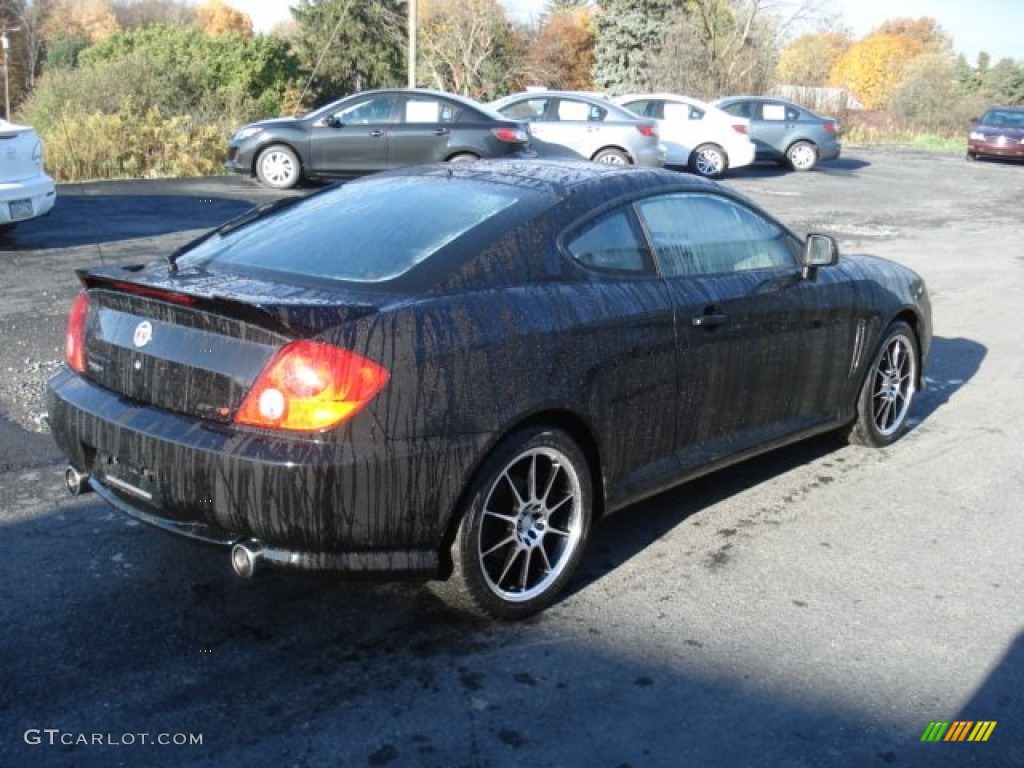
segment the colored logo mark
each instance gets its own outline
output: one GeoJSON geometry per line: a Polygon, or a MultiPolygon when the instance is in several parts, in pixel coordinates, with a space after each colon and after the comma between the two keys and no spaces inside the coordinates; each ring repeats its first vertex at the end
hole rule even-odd
{"type": "Polygon", "coordinates": [[[925,730],[921,737],[921,742],[936,742],[940,741],[953,742],[983,742],[988,740],[998,721],[932,721],[925,730]]]}

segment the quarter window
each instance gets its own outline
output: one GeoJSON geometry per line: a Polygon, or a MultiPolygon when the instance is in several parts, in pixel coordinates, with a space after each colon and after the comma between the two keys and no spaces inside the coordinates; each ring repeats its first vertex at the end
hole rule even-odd
{"type": "Polygon", "coordinates": [[[728,274],[753,270],[797,266],[794,240],[779,226],[751,210],[731,200],[708,194],[676,194],[639,201],[637,208],[653,244],[658,265],[662,273],[668,277],[728,274]]]}
{"type": "Polygon", "coordinates": [[[639,274],[652,271],[647,249],[644,245],[642,234],[638,231],[633,218],[626,209],[618,209],[587,224],[584,229],[567,241],[566,248],[576,261],[587,268],[610,272],[639,274]]]}

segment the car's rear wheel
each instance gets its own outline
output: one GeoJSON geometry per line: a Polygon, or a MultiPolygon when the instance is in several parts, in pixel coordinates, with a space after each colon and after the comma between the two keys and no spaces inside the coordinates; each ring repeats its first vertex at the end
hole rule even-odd
{"type": "Polygon", "coordinates": [[[904,433],[907,427],[907,418],[915,394],[918,377],[919,351],[916,335],[905,322],[895,322],[889,327],[869,367],[857,401],[857,417],[848,434],[849,443],[876,447],[883,447],[892,443],[904,433]]]}
{"type": "Polygon", "coordinates": [[[787,160],[791,168],[797,171],[808,171],[814,168],[818,161],[818,152],[817,148],[813,143],[805,141],[798,141],[788,148],[786,155],[787,160]]]}
{"type": "Polygon", "coordinates": [[[472,153],[465,152],[456,154],[449,158],[447,162],[454,163],[463,163],[474,162],[480,159],[478,156],[472,153]]]}
{"type": "Polygon", "coordinates": [[[569,582],[581,558],[590,529],[593,501],[590,469],[580,448],[564,433],[553,429],[532,428],[514,434],[500,444],[485,462],[470,488],[452,550],[453,573],[440,591],[448,600],[471,612],[503,620],[523,619],[550,606],[569,582]]]}
{"type": "Polygon", "coordinates": [[[597,163],[613,165],[627,165],[631,164],[630,158],[624,151],[614,148],[606,148],[599,151],[592,157],[592,161],[597,163]]]}
{"type": "Polygon", "coordinates": [[[274,189],[286,190],[294,188],[301,179],[302,171],[299,159],[295,152],[287,146],[276,144],[268,147],[261,152],[257,159],[256,170],[259,180],[265,185],[274,189]]]}
{"type": "Polygon", "coordinates": [[[717,145],[711,143],[698,146],[692,153],[689,164],[691,172],[706,178],[717,179],[722,177],[727,169],[728,163],[725,151],[717,145]]]}

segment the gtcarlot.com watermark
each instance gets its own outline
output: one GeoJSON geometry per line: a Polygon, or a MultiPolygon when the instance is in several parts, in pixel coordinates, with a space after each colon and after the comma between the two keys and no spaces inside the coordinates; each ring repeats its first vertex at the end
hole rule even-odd
{"type": "Polygon", "coordinates": [[[119,746],[123,747],[142,746],[201,746],[203,742],[203,734],[183,733],[151,733],[147,732],[127,733],[72,732],[54,728],[32,728],[24,731],[23,738],[27,745],[70,746],[119,746]]]}

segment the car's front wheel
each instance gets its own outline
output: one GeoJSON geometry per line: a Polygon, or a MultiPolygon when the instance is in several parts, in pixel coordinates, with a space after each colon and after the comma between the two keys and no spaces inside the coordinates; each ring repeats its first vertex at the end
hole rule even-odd
{"type": "Polygon", "coordinates": [[[892,443],[906,431],[909,411],[916,391],[918,377],[919,351],[916,335],[906,323],[900,321],[891,324],[869,367],[856,404],[857,416],[848,434],[849,443],[876,447],[883,447],[892,443]]]}
{"type": "Polygon", "coordinates": [[[727,158],[723,149],[717,145],[709,143],[698,146],[691,155],[689,164],[692,172],[706,178],[717,179],[723,176],[728,166],[727,158]]]}
{"type": "Polygon", "coordinates": [[[818,159],[818,151],[816,147],[813,143],[805,141],[798,141],[787,150],[786,157],[790,167],[797,171],[808,171],[812,169],[817,165],[818,159]]]}
{"type": "Polygon", "coordinates": [[[256,170],[259,180],[265,185],[274,189],[286,190],[294,188],[300,182],[302,173],[300,161],[295,152],[287,146],[276,144],[268,147],[259,154],[256,164],[256,170]]]}
{"type": "Polygon", "coordinates": [[[550,429],[534,428],[516,432],[500,444],[485,462],[469,490],[452,550],[453,573],[440,591],[447,599],[474,613],[503,620],[523,619],[550,606],[569,582],[581,559],[590,528],[593,504],[590,468],[581,450],[564,432],[550,429]]]}
{"type": "Polygon", "coordinates": [[[478,156],[472,153],[465,152],[454,155],[448,159],[449,163],[467,163],[474,162],[480,159],[478,156]]]}
{"type": "Polygon", "coordinates": [[[627,165],[631,164],[629,157],[624,151],[614,148],[605,148],[596,153],[592,158],[592,161],[597,163],[615,165],[627,165]]]}

